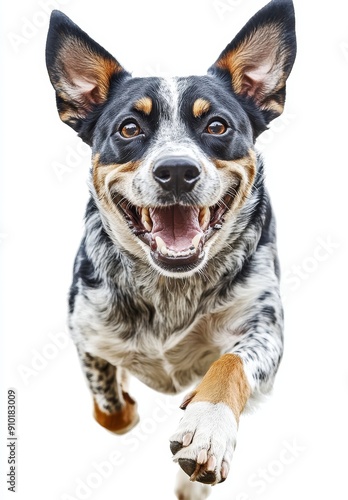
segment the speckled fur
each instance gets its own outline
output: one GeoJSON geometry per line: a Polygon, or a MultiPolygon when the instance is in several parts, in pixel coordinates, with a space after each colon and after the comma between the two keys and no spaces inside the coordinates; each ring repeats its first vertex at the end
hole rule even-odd
{"type": "Polygon", "coordinates": [[[198,380],[221,354],[229,352],[239,354],[244,361],[249,380],[255,392],[267,392],[272,385],[282,354],[282,331],[283,317],[279,291],[278,268],[275,241],[274,220],[271,214],[267,193],[260,187],[254,189],[253,195],[235,222],[235,230],[227,241],[223,250],[208,262],[203,271],[182,279],[164,277],[141,260],[135,259],[113,245],[104,230],[95,204],[92,200],[87,211],[86,234],[75,263],[75,280],[71,293],[71,311],[69,323],[75,341],[81,351],[106,360],[113,365],[124,367],[152,388],[163,392],[172,393],[183,390],[198,380]],[[254,220],[250,207],[258,204],[259,218],[254,220]],[[262,230],[267,237],[260,241],[262,230]],[[267,216],[268,227],[263,223],[267,216]]]}
{"type": "MultiPolygon", "coordinates": [[[[178,78],[132,78],[114,58],[60,12],[53,12],[47,47],[47,63],[61,118],[79,133],[80,137],[92,147],[93,160],[89,178],[90,196],[85,219],[85,233],[76,258],[69,302],[69,325],[97,410],[99,422],[106,427],[112,421],[116,431],[128,430],[137,423],[134,401],[127,394],[127,373],[132,374],[154,390],[173,394],[195,387],[186,397],[182,407],[187,409],[171,442],[174,458],[193,481],[214,484],[226,480],[234,450],[240,412],[272,388],[283,352],[283,312],[279,291],[279,269],[276,245],[275,221],[265,184],[263,160],[254,147],[256,138],[283,109],[285,98],[285,83],[294,61],[296,49],[292,0],[273,0],[250,20],[209,69],[207,76],[178,78]],[[164,216],[155,216],[173,235],[168,245],[198,230],[199,244],[187,248],[159,247],[148,223],[138,220],[141,213],[167,212],[169,206],[173,227],[164,216]],[[172,175],[182,175],[182,168],[190,168],[190,181],[177,178],[170,189],[155,173],[158,164],[169,158],[172,175]],[[123,135],[124,127],[131,123],[136,136],[123,135]],[[210,132],[216,120],[223,133],[210,132]],[[207,225],[202,224],[200,213],[209,214],[207,225]],[[227,374],[235,384],[223,384],[227,374]],[[197,112],[197,101],[204,104],[197,112]],[[229,390],[236,398],[226,397],[229,390]],[[185,213],[190,215],[185,226],[185,213]]],[[[182,499],[207,498],[209,492],[206,487],[188,485],[181,477],[176,494],[182,499]]]]}

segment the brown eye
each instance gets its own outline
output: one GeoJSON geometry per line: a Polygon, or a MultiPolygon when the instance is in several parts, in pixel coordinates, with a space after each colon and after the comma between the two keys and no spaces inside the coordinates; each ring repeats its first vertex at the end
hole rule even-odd
{"type": "Polygon", "coordinates": [[[227,129],[227,126],[223,123],[217,120],[213,121],[207,126],[207,129],[206,129],[209,134],[217,135],[221,135],[225,133],[227,129]]]}
{"type": "Polygon", "coordinates": [[[142,131],[140,127],[137,123],[133,122],[130,122],[125,124],[121,127],[120,132],[121,136],[125,138],[132,138],[138,136],[142,131]]]}

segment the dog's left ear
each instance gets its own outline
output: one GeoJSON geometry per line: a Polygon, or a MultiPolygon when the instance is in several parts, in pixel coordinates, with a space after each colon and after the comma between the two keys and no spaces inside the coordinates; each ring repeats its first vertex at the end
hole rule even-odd
{"type": "Polygon", "coordinates": [[[46,52],[46,62],[51,82],[56,91],[57,107],[61,119],[77,131],[79,131],[82,122],[97,105],[104,103],[107,99],[112,79],[125,75],[129,75],[121,66],[116,59],[91,38],[65,15],[61,11],[54,10],[51,15],[50,25],[47,39],[46,52]]]}
{"type": "Polygon", "coordinates": [[[262,112],[267,123],[282,113],[285,101],[285,89],[286,81],[290,73],[295,59],[296,51],[295,18],[292,0],[274,0],[269,3],[254,16],[249,21],[222,53],[208,72],[222,76],[229,76],[234,92],[240,95],[251,98],[262,112]]]}

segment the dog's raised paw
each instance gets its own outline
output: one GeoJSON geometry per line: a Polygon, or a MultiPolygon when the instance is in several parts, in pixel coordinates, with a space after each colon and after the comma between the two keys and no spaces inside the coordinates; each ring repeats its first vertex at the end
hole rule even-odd
{"type": "Polygon", "coordinates": [[[173,459],[190,478],[190,480],[212,485],[223,482],[227,477],[236,443],[237,423],[232,410],[225,403],[193,402],[188,405],[184,416],[180,422],[178,430],[171,438],[170,448],[173,454],[173,459]]]}

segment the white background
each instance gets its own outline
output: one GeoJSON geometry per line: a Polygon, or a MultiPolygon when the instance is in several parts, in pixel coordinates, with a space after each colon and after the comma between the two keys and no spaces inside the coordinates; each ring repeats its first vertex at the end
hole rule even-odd
{"type": "MultiPolygon", "coordinates": [[[[2,325],[1,456],[1,498],[14,498],[6,489],[6,388],[16,387],[18,395],[18,461],[17,500],[59,500],[131,498],[174,499],[172,489],[177,466],[172,463],[167,441],[182,414],[176,408],[181,398],[165,398],[135,381],[132,392],[139,404],[141,423],[127,438],[115,437],[97,425],[91,417],[91,399],[81,373],[75,349],[66,336],[66,299],[71,277],[73,259],[82,233],[84,210],[88,195],[86,184],[89,156],[71,129],[60,122],[44,62],[48,16],[44,1],[19,0],[2,4],[1,140],[1,219],[0,228],[2,325]],[[105,478],[95,471],[102,461],[105,478]],[[61,342],[56,348],[51,335],[61,342]]],[[[314,498],[345,498],[347,494],[347,392],[348,374],[347,351],[347,233],[346,212],[348,45],[348,11],[345,0],[306,2],[296,1],[298,57],[289,81],[286,111],[260,141],[266,161],[267,179],[278,221],[278,234],[286,312],[286,349],[272,398],[257,413],[241,420],[239,439],[229,480],[214,488],[212,498],[223,500],[286,500],[314,498]]],[[[244,23],[266,2],[259,0],[223,0],[129,1],[55,0],[62,10],[136,75],[165,74],[203,74],[244,23]]]]}

